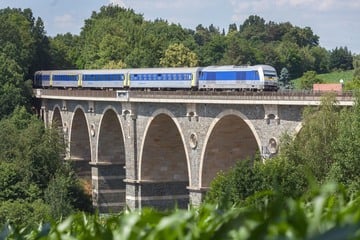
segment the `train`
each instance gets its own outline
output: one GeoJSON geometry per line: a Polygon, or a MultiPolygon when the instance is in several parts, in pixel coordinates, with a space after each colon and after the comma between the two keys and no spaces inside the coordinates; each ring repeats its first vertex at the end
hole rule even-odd
{"type": "Polygon", "coordinates": [[[55,70],[37,71],[34,75],[34,88],[61,88],[68,89],[72,88],[95,89],[119,89],[142,90],[239,90],[266,91],[274,91],[278,90],[278,77],[275,68],[269,65],[239,66],[230,65],[230,66],[187,67],[153,68],[113,69],[89,70],[55,70]]]}

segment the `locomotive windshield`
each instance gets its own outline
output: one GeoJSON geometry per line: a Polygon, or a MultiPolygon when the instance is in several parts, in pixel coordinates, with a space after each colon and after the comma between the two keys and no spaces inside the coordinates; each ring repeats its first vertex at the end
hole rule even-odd
{"type": "Polygon", "coordinates": [[[264,70],[264,76],[265,80],[276,80],[278,79],[276,71],[274,71],[264,70]]]}

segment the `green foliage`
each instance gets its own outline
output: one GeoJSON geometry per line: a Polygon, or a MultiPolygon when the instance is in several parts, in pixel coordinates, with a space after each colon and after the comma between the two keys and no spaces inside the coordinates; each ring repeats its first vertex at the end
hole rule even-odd
{"type": "Polygon", "coordinates": [[[102,7],[98,13],[94,12],[89,20],[85,20],[85,25],[76,44],[76,66],[79,68],[103,68],[111,62],[116,63],[122,62],[129,67],[154,67],[160,65],[160,59],[163,55],[165,51],[171,44],[178,43],[182,44],[186,47],[191,49],[194,42],[189,31],[182,29],[180,25],[170,24],[162,20],[156,20],[152,22],[145,21],[142,15],[134,13],[134,11],[111,5],[102,7]]]}
{"type": "Polygon", "coordinates": [[[358,207],[360,196],[356,195],[350,198],[346,189],[337,184],[327,184],[318,189],[314,189],[315,195],[307,201],[300,199],[284,198],[279,195],[274,195],[255,207],[251,206],[243,207],[233,207],[224,211],[212,205],[205,204],[198,208],[192,208],[188,210],[177,210],[170,212],[160,212],[150,209],[144,209],[140,211],[127,212],[117,215],[103,216],[79,214],[73,215],[61,222],[23,229],[9,225],[5,226],[0,234],[0,237],[10,239],[125,239],[147,239],[151,240],[156,239],[265,239],[358,239],[360,235],[360,211],[358,207]]]}
{"type": "Polygon", "coordinates": [[[344,70],[348,70],[353,69],[353,57],[351,51],[348,50],[347,47],[339,47],[341,48],[336,47],[335,49],[331,51],[330,56],[330,69],[344,70]]]}
{"type": "Polygon", "coordinates": [[[46,53],[48,50],[47,39],[44,32],[42,20],[39,18],[35,21],[30,9],[13,9],[8,8],[4,9],[0,9],[0,20],[1,24],[0,29],[1,34],[0,39],[1,46],[0,51],[0,119],[11,114],[17,105],[25,106],[30,110],[31,90],[31,85],[25,80],[32,78],[34,69],[45,68],[50,59],[46,53]]]}
{"type": "Polygon", "coordinates": [[[336,164],[333,166],[330,178],[345,184],[350,185],[356,189],[353,190],[360,190],[359,186],[360,180],[358,174],[360,170],[359,166],[360,160],[360,112],[359,97],[357,93],[357,99],[354,107],[349,109],[344,109],[341,113],[338,126],[339,130],[339,134],[338,138],[334,144],[335,151],[334,156],[336,160],[336,164]]]}
{"type": "Polygon", "coordinates": [[[180,25],[170,24],[166,20],[145,21],[142,15],[136,13],[132,10],[111,5],[102,7],[99,12],[94,12],[90,18],[86,20],[79,37],[69,34],[56,36],[50,40],[51,47],[49,51],[54,65],[58,68],[67,68],[71,67],[80,68],[136,67],[145,67],[197,65],[202,66],[225,64],[245,65],[250,64],[267,64],[272,65],[279,70],[287,68],[289,72],[289,79],[300,77],[306,71],[313,71],[324,73],[330,70],[330,53],[323,48],[319,47],[319,37],[313,33],[310,27],[300,28],[288,23],[281,23],[267,22],[261,17],[254,15],[248,17],[237,30],[236,24],[231,24],[228,33],[221,32],[213,24],[207,27],[199,25],[193,30],[183,29],[180,25]],[[175,59],[174,53],[181,50],[171,51],[175,44],[183,45],[186,50],[179,54],[184,58],[188,51],[192,54],[184,59],[192,59],[190,63],[183,63],[184,60],[175,59]],[[175,62],[170,62],[170,57],[175,62]]]}
{"type": "MultiPolygon", "coordinates": [[[[82,192],[79,184],[72,171],[63,161],[61,156],[64,150],[63,142],[60,137],[56,129],[45,129],[43,123],[34,116],[30,114],[23,108],[16,108],[13,114],[8,118],[0,121],[0,156],[0,206],[7,211],[13,207],[16,214],[12,215],[8,214],[7,220],[19,223],[22,218],[25,221],[20,224],[30,223],[33,215],[32,221],[49,220],[50,216],[56,218],[68,215],[76,209],[89,210],[90,202],[82,192]],[[37,211],[41,212],[43,208],[44,212],[38,215],[37,211]],[[15,208],[21,205],[20,209],[15,208]]],[[[5,215],[0,220],[0,225],[6,224],[5,215]]]]}
{"type": "Polygon", "coordinates": [[[22,199],[18,199],[13,201],[4,201],[0,202],[0,220],[1,226],[4,226],[4,223],[10,224],[18,227],[19,229],[27,227],[28,228],[35,228],[38,223],[45,221],[51,221],[50,212],[50,208],[51,208],[49,204],[45,204],[41,199],[30,202],[22,199]]]}
{"type": "Polygon", "coordinates": [[[234,168],[227,173],[221,173],[215,178],[211,184],[211,187],[206,197],[206,202],[219,204],[220,207],[228,207],[235,204],[238,205],[254,205],[254,202],[262,201],[264,192],[266,197],[268,192],[273,192],[284,197],[299,197],[307,191],[307,182],[305,169],[301,166],[282,158],[276,158],[266,161],[265,164],[259,162],[254,164],[247,161],[239,161],[234,168]]]}
{"type": "Polygon", "coordinates": [[[263,175],[261,169],[258,165],[253,166],[251,162],[247,160],[237,162],[236,166],[231,169],[228,173],[219,173],[217,177],[212,181],[209,192],[207,194],[206,198],[206,202],[213,203],[218,203],[222,207],[226,207],[243,202],[246,198],[254,194],[259,191],[262,191],[268,189],[263,175]]]}
{"type": "Polygon", "coordinates": [[[288,153],[287,158],[298,164],[304,165],[313,175],[317,179],[321,182],[325,179],[334,161],[334,156],[337,151],[334,147],[338,143],[337,140],[339,133],[339,129],[340,117],[339,108],[336,104],[336,100],[334,95],[327,95],[322,99],[322,103],[317,109],[313,108],[305,108],[303,116],[302,129],[297,135],[294,141],[287,146],[291,150],[284,150],[288,153]]]}
{"type": "Polygon", "coordinates": [[[300,88],[303,89],[311,89],[313,88],[313,84],[320,83],[324,82],[317,76],[317,75],[315,71],[308,71],[304,73],[304,74],[300,79],[300,88]]]}
{"type": "Polygon", "coordinates": [[[164,66],[165,67],[193,67],[197,66],[198,62],[198,60],[196,54],[182,44],[175,44],[177,43],[170,45],[165,52],[164,57],[160,59],[160,65],[164,66]]]}
{"type": "MultiPolygon", "coordinates": [[[[49,46],[50,44],[49,54],[51,58],[52,64],[55,69],[72,69],[76,68],[76,62],[79,55],[80,49],[76,46],[78,45],[79,37],[74,35],[67,33],[63,35],[59,34],[53,38],[49,38],[49,46]]],[[[35,70],[40,70],[39,68],[35,70]]]]}
{"type": "Polygon", "coordinates": [[[283,69],[282,67],[279,77],[279,83],[281,86],[281,88],[285,88],[286,89],[291,88],[290,83],[290,78],[288,69],[284,67],[283,69]]]}
{"type": "Polygon", "coordinates": [[[348,82],[347,81],[345,86],[346,90],[359,90],[360,88],[360,55],[356,56],[355,55],[353,62],[354,69],[352,79],[352,81],[348,82]]]}

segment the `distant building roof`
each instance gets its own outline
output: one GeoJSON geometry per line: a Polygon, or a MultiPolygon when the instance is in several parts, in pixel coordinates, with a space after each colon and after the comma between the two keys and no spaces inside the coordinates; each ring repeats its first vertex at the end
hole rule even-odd
{"type": "Polygon", "coordinates": [[[338,83],[329,83],[325,84],[313,84],[313,91],[328,92],[326,91],[340,92],[342,91],[343,85],[344,84],[338,83]]]}

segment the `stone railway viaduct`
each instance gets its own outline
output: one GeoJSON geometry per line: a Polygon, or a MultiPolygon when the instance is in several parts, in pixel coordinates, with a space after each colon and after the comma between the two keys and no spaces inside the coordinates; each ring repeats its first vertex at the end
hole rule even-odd
{"type": "MultiPolygon", "coordinates": [[[[301,116],[304,106],[320,104],[321,96],[295,93],[283,93],[187,92],[140,92],[128,91],[35,89],[35,94],[40,106],[39,112],[47,127],[57,127],[62,129],[67,148],[66,158],[73,162],[79,177],[87,181],[92,190],[93,205],[102,213],[117,212],[126,206],[133,208],[140,208],[150,206],[162,209],[177,206],[185,208],[190,204],[197,205],[202,201],[211,181],[220,170],[225,171],[234,165],[236,161],[246,158],[252,158],[257,152],[265,158],[277,153],[279,140],[283,133],[295,134],[301,127],[301,116]]],[[[353,100],[351,96],[342,95],[337,97],[340,105],[353,105],[353,100]]]]}

